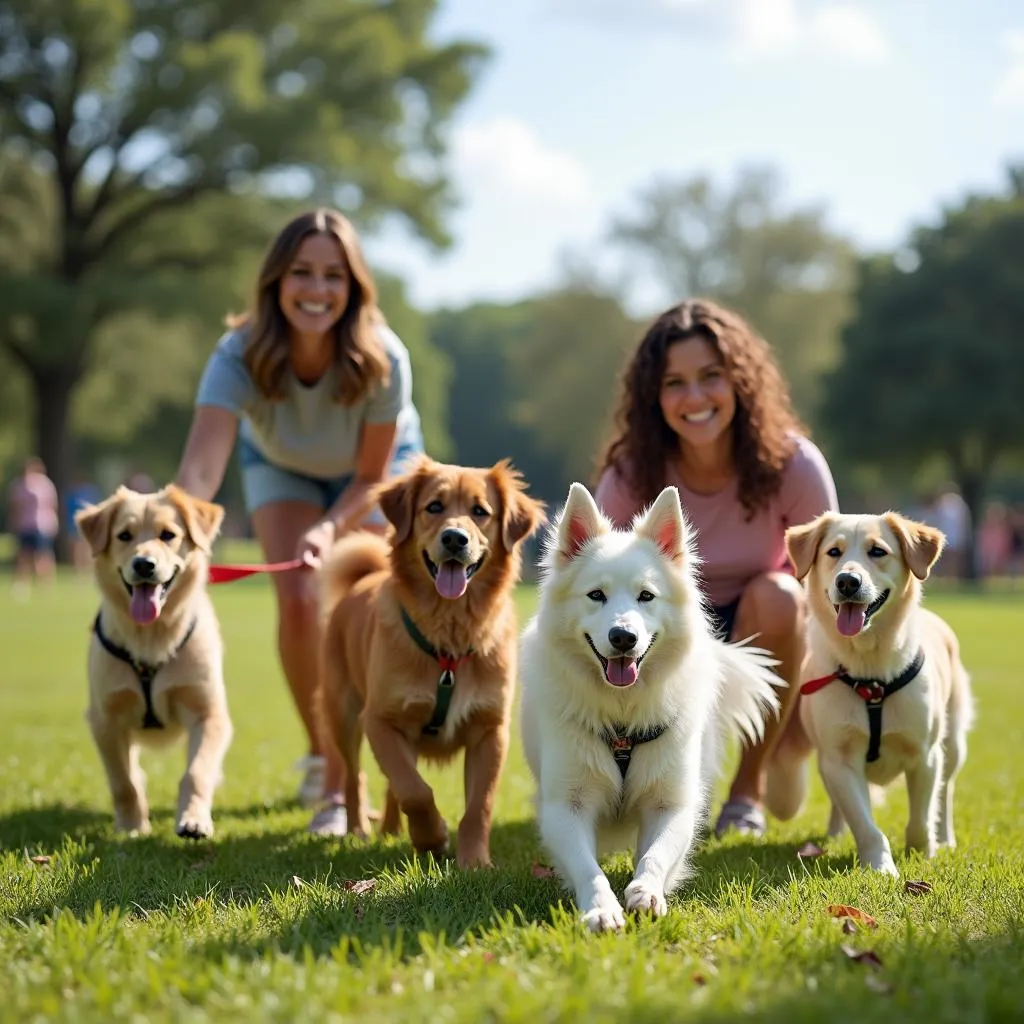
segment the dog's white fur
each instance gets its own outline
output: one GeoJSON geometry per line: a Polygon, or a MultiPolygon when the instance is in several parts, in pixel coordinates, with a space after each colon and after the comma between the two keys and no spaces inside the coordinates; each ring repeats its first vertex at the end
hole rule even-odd
{"type": "Polygon", "coordinates": [[[538,784],[538,816],[542,841],[560,874],[572,888],[584,921],[593,931],[623,927],[624,910],[598,863],[599,853],[636,845],[635,874],[625,891],[625,909],[666,913],[666,896],[687,877],[689,852],[706,814],[709,787],[717,771],[722,738],[738,730],[751,737],[760,737],[766,713],[779,707],[772,687],[784,684],[770,669],[776,662],[757,648],[727,644],[712,636],[697,578],[697,556],[675,487],[666,488],[629,531],[614,530],[582,484],[572,484],[565,507],[548,541],[538,611],[521,637],[522,733],[528,762],[538,784]],[[659,738],[636,746],[624,781],[601,731],[615,722],[636,730],[661,724],[668,728],[659,738]],[[611,685],[603,660],[617,657],[608,635],[613,628],[625,629],[637,637],[631,652],[643,659],[632,685],[611,685]]]}
{"type": "MultiPolygon", "coordinates": [[[[945,537],[938,530],[891,512],[882,516],[827,513],[807,525],[787,531],[787,547],[798,577],[805,580],[810,611],[804,680],[822,678],[842,666],[852,678],[895,679],[923,648],[925,659],[918,677],[883,701],[880,758],[867,764],[869,725],[865,702],[840,680],[799,698],[799,721],[818,757],[819,769],[833,806],[828,834],[835,836],[849,823],[861,863],[898,878],[889,841],[873,820],[870,787],[887,785],[902,774],[906,776],[909,810],[905,844],[931,857],[938,846],[955,846],[953,823],[954,778],[964,763],[973,710],[969,677],[960,659],[956,635],[940,617],[920,607],[922,584],[941,552],[945,537]],[[837,625],[839,606],[851,596],[840,593],[836,581],[841,573],[855,573],[862,582],[851,603],[869,606],[887,590],[890,595],[856,635],[842,636],[837,625]]],[[[808,747],[780,746],[769,764],[767,806],[776,816],[787,820],[799,810],[805,793],[808,747]]]]}

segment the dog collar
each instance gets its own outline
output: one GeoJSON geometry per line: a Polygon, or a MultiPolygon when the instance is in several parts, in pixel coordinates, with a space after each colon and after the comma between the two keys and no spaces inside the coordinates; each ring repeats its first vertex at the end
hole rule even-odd
{"type": "Polygon", "coordinates": [[[128,650],[115,644],[103,633],[101,625],[101,613],[98,613],[94,623],[93,630],[100,643],[110,654],[129,665],[135,672],[140,684],[145,703],[145,711],[142,724],[142,729],[161,729],[165,727],[156,715],[152,701],[152,681],[161,667],[174,659],[180,652],[191,637],[196,627],[198,619],[193,620],[181,641],[165,661],[155,665],[136,660],[128,650]]]}
{"type": "Polygon", "coordinates": [[[914,658],[900,674],[890,681],[871,678],[851,677],[843,666],[828,675],[807,681],[800,687],[800,694],[807,695],[815,693],[837,679],[852,689],[865,703],[869,721],[869,744],[866,759],[869,763],[877,760],[880,753],[882,714],[882,705],[887,698],[913,681],[920,672],[925,660],[924,648],[919,648],[914,658]]]}
{"type": "Polygon", "coordinates": [[[471,646],[462,656],[455,656],[443,651],[439,651],[422,633],[404,608],[400,606],[401,617],[407,633],[420,650],[435,660],[441,669],[437,687],[437,693],[433,715],[430,720],[423,728],[423,734],[434,736],[438,734],[445,724],[454,689],[456,669],[475,651],[471,646]]]}
{"type": "Polygon", "coordinates": [[[643,743],[652,741],[658,738],[667,731],[668,725],[655,725],[639,731],[630,731],[627,726],[620,723],[614,723],[601,731],[600,737],[609,747],[620,772],[621,778],[625,779],[634,747],[643,743]]]}

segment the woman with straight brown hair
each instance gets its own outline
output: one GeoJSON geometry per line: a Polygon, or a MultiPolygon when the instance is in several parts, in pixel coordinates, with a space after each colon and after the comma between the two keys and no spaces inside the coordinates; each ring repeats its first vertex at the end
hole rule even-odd
{"type": "Polygon", "coordinates": [[[731,829],[759,836],[764,833],[765,760],[776,743],[806,744],[795,708],[804,649],[805,605],[803,590],[788,570],[783,536],[789,526],[805,523],[838,504],[830,469],[793,410],[786,384],[767,343],[738,315],[709,300],[697,299],[674,306],[656,318],[626,365],[613,436],[599,460],[595,498],[612,521],[624,527],[668,485],[676,485],[689,521],[696,527],[700,571],[715,628],[723,639],[738,640],[753,636],[780,661],[777,671],[789,685],[779,692],[783,711],[767,723],[763,741],[745,749],[715,829],[719,835],[731,829]]]}
{"type": "Polygon", "coordinates": [[[369,500],[370,490],[423,450],[419,417],[411,398],[412,384],[408,352],[379,311],[375,285],[351,222],[335,210],[317,209],[292,219],[271,244],[260,269],[250,311],[228,321],[230,330],[218,342],[199,385],[194,416],[176,482],[195,496],[211,500],[219,489],[237,438],[247,511],[268,563],[302,558],[308,567],[274,575],[278,614],[278,644],[281,663],[310,743],[299,799],[308,807],[326,802],[309,827],[318,833],[345,833],[340,757],[328,738],[321,735],[316,704],[320,628],[316,569],[337,537],[356,527],[384,529],[384,518],[369,500]]]}

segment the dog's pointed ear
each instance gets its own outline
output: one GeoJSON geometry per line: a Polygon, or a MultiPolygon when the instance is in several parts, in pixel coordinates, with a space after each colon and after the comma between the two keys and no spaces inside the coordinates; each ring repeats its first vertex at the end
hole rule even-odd
{"type": "Polygon", "coordinates": [[[108,549],[110,543],[113,520],[117,510],[130,493],[125,487],[119,487],[114,494],[98,504],[86,506],[75,514],[74,521],[79,531],[90,547],[93,557],[100,555],[108,549]]]}
{"type": "Polygon", "coordinates": [[[945,534],[936,528],[923,523],[910,520],[895,512],[889,511],[882,517],[893,531],[899,542],[905,563],[918,580],[927,580],[932,568],[939,558],[945,546],[945,534]]]}
{"type": "Polygon", "coordinates": [[[490,469],[490,475],[499,493],[502,505],[502,541],[506,550],[510,551],[520,542],[532,534],[545,520],[544,504],[534,499],[525,493],[525,483],[520,473],[512,467],[508,460],[502,460],[490,469]]]}
{"type": "Polygon", "coordinates": [[[826,513],[806,524],[790,527],[785,533],[785,545],[788,557],[793,567],[796,580],[803,580],[810,571],[815,561],[826,530],[831,521],[830,514],[826,513]]]}
{"type": "Polygon", "coordinates": [[[374,492],[374,498],[379,505],[383,514],[393,528],[392,542],[397,546],[407,540],[411,533],[415,512],[416,501],[425,471],[434,463],[424,455],[409,467],[408,471],[377,487],[374,492]]]}
{"type": "Polygon", "coordinates": [[[636,528],[637,535],[652,541],[670,561],[680,561],[686,556],[690,546],[690,531],[684,515],[678,490],[675,486],[669,486],[664,488],[655,501],[643,515],[636,528]]]}
{"type": "Polygon", "coordinates": [[[570,487],[566,503],[557,524],[556,537],[556,550],[559,561],[564,564],[571,562],[588,542],[596,536],[610,532],[612,526],[602,514],[590,493],[582,484],[574,482],[570,487]]]}
{"type": "Polygon", "coordinates": [[[221,528],[225,514],[224,508],[219,504],[194,497],[183,489],[173,484],[168,484],[161,494],[171,501],[181,515],[192,543],[207,556],[211,554],[213,544],[221,528]]]}

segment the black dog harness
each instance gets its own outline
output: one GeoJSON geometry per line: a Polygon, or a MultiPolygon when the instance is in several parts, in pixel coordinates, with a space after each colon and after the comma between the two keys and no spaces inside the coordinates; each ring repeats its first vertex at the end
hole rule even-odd
{"type": "Polygon", "coordinates": [[[161,729],[165,727],[156,715],[152,701],[152,682],[160,668],[175,658],[189,640],[195,629],[198,620],[193,620],[181,641],[166,661],[154,665],[137,661],[128,650],[113,643],[103,632],[101,626],[101,615],[97,614],[93,630],[104,649],[113,656],[126,663],[133,669],[139,681],[145,703],[145,712],[142,724],[142,729],[161,729]]]}
{"type": "Polygon", "coordinates": [[[607,744],[618,767],[623,780],[625,779],[631,760],[633,749],[640,744],[652,741],[664,734],[668,727],[664,725],[651,726],[644,730],[630,732],[627,726],[620,723],[614,723],[609,727],[605,727],[600,734],[600,738],[607,744]]]}
{"type": "Polygon", "coordinates": [[[866,760],[869,764],[879,758],[882,729],[882,707],[886,699],[913,681],[920,672],[925,660],[923,647],[917,653],[912,661],[895,679],[888,681],[870,678],[852,678],[842,666],[829,675],[808,681],[801,686],[800,693],[806,695],[813,694],[836,679],[849,687],[865,702],[869,721],[869,743],[866,760]]]}
{"type": "Polygon", "coordinates": [[[456,679],[455,672],[459,665],[468,659],[474,650],[471,646],[464,655],[456,656],[438,650],[420,631],[404,608],[400,608],[402,620],[409,636],[421,650],[436,661],[441,670],[437,686],[437,693],[433,715],[422,731],[425,735],[434,736],[438,735],[445,723],[452,698],[456,679]]]}

